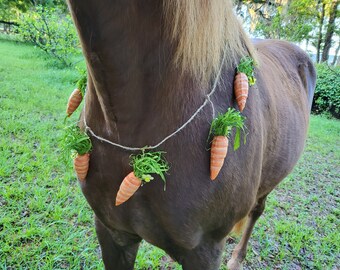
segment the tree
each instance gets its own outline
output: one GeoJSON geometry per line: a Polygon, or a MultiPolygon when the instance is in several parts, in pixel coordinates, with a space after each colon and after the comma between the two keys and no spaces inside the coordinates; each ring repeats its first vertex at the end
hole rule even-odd
{"type": "Polygon", "coordinates": [[[16,21],[16,20],[21,12],[26,12],[31,4],[30,1],[10,0],[0,0],[0,18],[3,22],[7,22],[16,21]]]}
{"type": "Polygon", "coordinates": [[[329,20],[325,37],[323,50],[322,57],[321,61],[324,62],[328,61],[329,55],[329,51],[331,47],[332,38],[335,30],[335,20],[337,16],[338,13],[337,8],[339,4],[340,1],[338,0],[333,0],[330,7],[330,11],[329,20]]]}
{"type": "Polygon", "coordinates": [[[338,42],[338,45],[336,51],[335,50],[335,55],[332,62],[332,65],[336,65],[338,57],[338,56],[340,49],[340,42],[338,42]]]}
{"type": "Polygon", "coordinates": [[[49,7],[56,7],[66,11],[67,7],[65,2],[62,0],[0,0],[0,21],[4,22],[13,23],[18,23],[20,15],[26,12],[31,8],[34,8],[38,6],[49,7]]]}
{"type": "MultiPolygon", "coordinates": [[[[310,33],[313,29],[316,14],[315,9],[315,0],[288,0],[262,1],[258,0],[256,1],[242,1],[246,6],[251,18],[252,30],[257,34],[267,38],[285,39],[298,42],[309,39],[310,33]]],[[[239,0],[238,5],[239,5],[241,0],[239,0]]],[[[239,7],[237,10],[241,10],[239,7]]]]}
{"type": "Polygon", "coordinates": [[[339,12],[338,8],[340,0],[249,0],[237,0],[235,4],[237,5],[236,12],[243,13],[244,20],[251,26],[250,29],[254,34],[267,38],[283,39],[295,42],[307,41],[305,42],[314,46],[317,50],[316,59],[319,63],[321,55],[321,61],[328,61],[329,55],[329,51],[339,33],[338,29],[339,27],[339,12]],[[248,14],[244,15],[245,6],[248,14]]]}
{"type": "Polygon", "coordinates": [[[69,14],[64,14],[62,10],[48,7],[37,6],[34,10],[27,12],[21,16],[21,22],[18,28],[18,32],[22,39],[31,43],[43,51],[51,56],[64,66],[72,66],[73,56],[80,52],[79,42],[74,25],[69,14]]]}
{"type": "Polygon", "coordinates": [[[323,1],[319,0],[318,3],[318,7],[322,6],[321,7],[321,14],[318,16],[319,20],[318,36],[317,43],[317,49],[316,62],[318,63],[320,60],[320,53],[323,36],[322,35],[322,31],[324,23],[325,9],[326,5],[323,1]]]}

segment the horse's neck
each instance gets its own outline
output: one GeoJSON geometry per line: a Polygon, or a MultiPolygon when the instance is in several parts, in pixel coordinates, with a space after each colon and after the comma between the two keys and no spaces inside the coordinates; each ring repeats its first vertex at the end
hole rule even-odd
{"type": "Polygon", "coordinates": [[[92,1],[81,0],[83,1],[70,1],[70,5],[81,38],[85,56],[88,64],[89,76],[89,93],[87,97],[89,124],[100,123],[97,127],[109,130],[115,129],[120,135],[140,133],[149,128],[157,128],[167,122],[167,126],[172,130],[171,123],[178,125],[190,113],[187,104],[202,102],[202,96],[194,80],[187,76],[180,76],[179,71],[169,62],[172,51],[171,45],[164,38],[161,30],[162,18],[162,4],[141,4],[137,1],[120,1],[120,7],[110,8],[113,3],[105,5],[108,0],[97,1],[95,6],[92,1]]]}

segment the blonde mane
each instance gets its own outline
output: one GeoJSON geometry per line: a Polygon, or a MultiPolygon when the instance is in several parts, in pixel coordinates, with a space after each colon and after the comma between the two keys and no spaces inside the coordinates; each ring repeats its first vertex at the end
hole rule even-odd
{"type": "Polygon", "coordinates": [[[165,0],[164,5],[166,24],[166,32],[171,40],[175,45],[174,63],[181,68],[182,72],[188,72],[195,76],[203,82],[209,81],[212,75],[216,74],[219,68],[222,54],[224,49],[226,49],[226,64],[230,66],[236,66],[240,57],[248,55],[255,57],[253,47],[250,42],[241,25],[233,11],[232,2],[229,0],[165,0]]]}

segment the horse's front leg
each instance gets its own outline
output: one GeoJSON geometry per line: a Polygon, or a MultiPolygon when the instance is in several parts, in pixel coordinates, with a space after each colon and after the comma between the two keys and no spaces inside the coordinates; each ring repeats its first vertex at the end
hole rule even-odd
{"type": "Polygon", "coordinates": [[[139,236],[129,234],[125,232],[116,231],[112,231],[105,227],[100,220],[96,216],[95,221],[97,236],[101,247],[102,257],[106,270],[131,270],[134,268],[134,264],[141,239],[139,236]]]}

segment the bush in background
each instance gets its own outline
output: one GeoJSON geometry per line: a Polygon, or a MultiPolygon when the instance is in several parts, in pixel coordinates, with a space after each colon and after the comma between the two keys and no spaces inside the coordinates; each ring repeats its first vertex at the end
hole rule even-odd
{"type": "Polygon", "coordinates": [[[21,20],[19,28],[19,33],[24,40],[30,42],[60,62],[64,66],[72,66],[72,56],[80,52],[79,42],[76,31],[70,16],[59,9],[39,6],[29,11],[21,16],[21,20]]]}
{"type": "Polygon", "coordinates": [[[335,117],[339,119],[340,117],[340,67],[330,67],[325,64],[316,64],[317,74],[317,81],[316,86],[312,108],[312,111],[317,114],[325,113],[326,114],[330,114],[335,117]]]}

